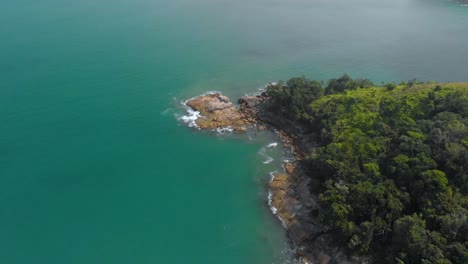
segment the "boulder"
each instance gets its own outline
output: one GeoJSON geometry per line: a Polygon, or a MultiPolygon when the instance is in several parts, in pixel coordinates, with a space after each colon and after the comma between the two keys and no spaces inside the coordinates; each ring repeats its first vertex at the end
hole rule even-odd
{"type": "Polygon", "coordinates": [[[329,264],[331,260],[331,257],[330,256],[323,253],[321,254],[317,257],[317,263],[320,264],[329,264]]]}
{"type": "Polygon", "coordinates": [[[238,101],[240,105],[241,104],[243,108],[253,108],[257,106],[262,99],[261,97],[257,96],[243,96],[245,97],[241,97],[238,101]]]}
{"type": "Polygon", "coordinates": [[[292,175],[294,173],[295,167],[292,163],[288,162],[287,161],[284,165],[284,166],[286,173],[289,173],[287,174],[292,175]]]}
{"type": "Polygon", "coordinates": [[[298,222],[294,222],[290,227],[289,225],[288,232],[291,239],[295,245],[300,245],[306,240],[308,236],[304,231],[300,224],[298,222]]]}

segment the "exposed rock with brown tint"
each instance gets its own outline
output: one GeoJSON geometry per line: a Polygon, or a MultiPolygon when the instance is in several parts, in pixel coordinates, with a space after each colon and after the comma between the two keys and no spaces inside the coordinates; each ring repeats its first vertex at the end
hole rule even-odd
{"type": "Polygon", "coordinates": [[[286,173],[291,174],[295,173],[294,172],[294,168],[295,169],[292,163],[285,163],[285,165],[284,165],[286,173]]]}
{"type": "Polygon", "coordinates": [[[194,122],[202,129],[213,129],[230,127],[238,132],[245,132],[248,126],[253,124],[254,120],[251,116],[248,116],[241,112],[238,108],[233,105],[229,98],[219,93],[210,94],[196,97],[187,101],[186,100],[186,105],[190,107],[196,111],[200,112],[201,117],[194,122]]]}
{"type": "Polygon", "coordinates": [[[330,262],[331,258],[331,257],[325,254],[320,254],[317,259],[317,263],[320,264],[328,264],[330,262]]]}

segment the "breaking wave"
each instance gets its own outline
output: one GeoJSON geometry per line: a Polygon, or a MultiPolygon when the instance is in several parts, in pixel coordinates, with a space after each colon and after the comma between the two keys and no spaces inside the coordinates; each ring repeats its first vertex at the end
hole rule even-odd
{"type": "Polygon", "coordinates": [[[230,126],[226,127],[224,127],[216,128],[215,131],[220,135],[225,135],[230,134],[234,131],[232,127],[230,126]]]}
{"type": "Polygon", "coordinates": [[[186,111],[187,114],[180,117],[179,118],[180,121],[184,122],[187,126],[192,127],[199,128],[197,124],[196,125],[196,120],[201,116],[199,111],[195,111],[189,107],[185,105],[186,111]]]}
{"type": "Polygon", "coordinates": [[[274,161],[274,158],[266,154],[267,150],[265,147],[263,147],[259,150],[258,154],[262,157],[266,159],[261,163],[265,164],[269,164],[274,161]]]}
{"type": "Polygon", "coordinates": [[[267,145],[267,148],[277,147],[278,143],[276,142],[272,143],[271,143],[267,145]]]}

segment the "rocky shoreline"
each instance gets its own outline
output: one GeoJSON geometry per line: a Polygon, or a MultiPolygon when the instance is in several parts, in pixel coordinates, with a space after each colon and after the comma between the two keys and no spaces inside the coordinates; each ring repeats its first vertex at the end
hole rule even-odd
{"type": "Polygon", "coordinates": [[[333,263],[340,254],[336,248],[332,246],[331,240],[328,236],[326,230],[320,223],[317,216],[319,208],[317,203],[318,197],[310,191],[318,186],[318,180],[315,182],[307,176],[303,166],[305,149],[306,145],[301,142],[302,137],[300,128],[283,119],[273,115],[264,109],[263,105],[268,99],[264,93],[258,95],[241,97],[238,101],[240,106],[236,107],[229,98],[219,93],[211,93],[187,100],[185,104],[200,116],[195,121],[197,128],[205,130],[216,130],[228,128],[237,133],[244,133],[248,127],[254,127],[261,130],[269,129],[277,132],[282,140],[285,147],[289,148],[291,152],[295,157],[295,162],[284,162],[284,172],[273,175],[269,184],[269,204],[273,212],[281,221],[287,232],[297,258],[301,263],[316,264],[324,264],[333,263]]]}

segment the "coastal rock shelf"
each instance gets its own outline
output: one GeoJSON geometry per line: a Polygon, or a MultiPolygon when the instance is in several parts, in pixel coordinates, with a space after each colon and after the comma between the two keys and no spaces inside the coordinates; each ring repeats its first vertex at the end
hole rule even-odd
{"type": "Polygon", "coordinates": [[[200,117],[195,120],[197,126],[202,129],[208,129],[212,130],[216,129],[229,128],[237,132],[241,132],[246,131],[247,127],[252,125],[255,123],[255,119],[251,116],[242,111],[242,109],[235,107],[228,97],[225,96],[220,93],[210,93],[212,94],[203,95],[190,99],[185,102],[186,105],[199,113],[200,117]]]}

